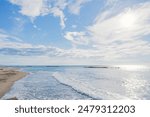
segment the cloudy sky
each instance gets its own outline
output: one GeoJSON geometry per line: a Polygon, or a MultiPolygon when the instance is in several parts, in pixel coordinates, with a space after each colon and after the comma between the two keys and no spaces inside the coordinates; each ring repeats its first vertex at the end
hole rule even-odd
{"type": "Polygon", "coordinates": [[[145,64],[150,63],[150,0],[0,0],[0,64],[11,65],[25,65],[29,64],[34,65],[43,65],[47,64],[50,65],[83,64],[145,64]]]}

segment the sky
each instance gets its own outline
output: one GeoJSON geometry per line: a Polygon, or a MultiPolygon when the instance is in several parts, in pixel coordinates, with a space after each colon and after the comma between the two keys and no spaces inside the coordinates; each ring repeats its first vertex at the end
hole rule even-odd
{"type": "Polygon", "coordinates": [[[150,0],[0,0],[0,65],[89,65],[124,64],[150,64],[150,0]]]}

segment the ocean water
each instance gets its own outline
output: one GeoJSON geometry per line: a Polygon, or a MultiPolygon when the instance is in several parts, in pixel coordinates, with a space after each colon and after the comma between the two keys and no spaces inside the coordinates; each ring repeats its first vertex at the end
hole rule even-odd
{"type": "Polygon", "coordinates": [[[15,82],[13,86],[11,87],[10,91],[3,96],[2,99],[7,99],[13,97],[17,97],[18,99],[29,100],[34,100],[32,99],[38,100],[42,99],[47,100],[79,100],[77,99],[90,100],[95,99],[99,100],[120,99],[118,100],[125,99],[135,99],[150,100],[150,67],[146,66],[128,65],[119,66],[18,66],[21,70],[30,73],[26,77],[15,82]]]}

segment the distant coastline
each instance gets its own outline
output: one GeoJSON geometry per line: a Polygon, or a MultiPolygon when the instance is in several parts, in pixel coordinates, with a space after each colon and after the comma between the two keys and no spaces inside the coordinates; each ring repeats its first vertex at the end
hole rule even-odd
{"type": "Polygon", "coordinates": [[[83,68],[98,68],[107,69],[112,68],[116,69],[120,69],[120,67],[116,67],[108,66],[86,66],[83,68]]]}

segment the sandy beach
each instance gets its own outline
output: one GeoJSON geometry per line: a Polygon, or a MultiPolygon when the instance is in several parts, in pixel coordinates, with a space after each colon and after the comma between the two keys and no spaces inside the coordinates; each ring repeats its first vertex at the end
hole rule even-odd
{"type": "Polygon", "coordinates": [[[8,91],[9,91],[14,82],[26,76],[27,74],[28,73],[21,72],[14,68],[0,68],[0,98],[8,91]]]}

